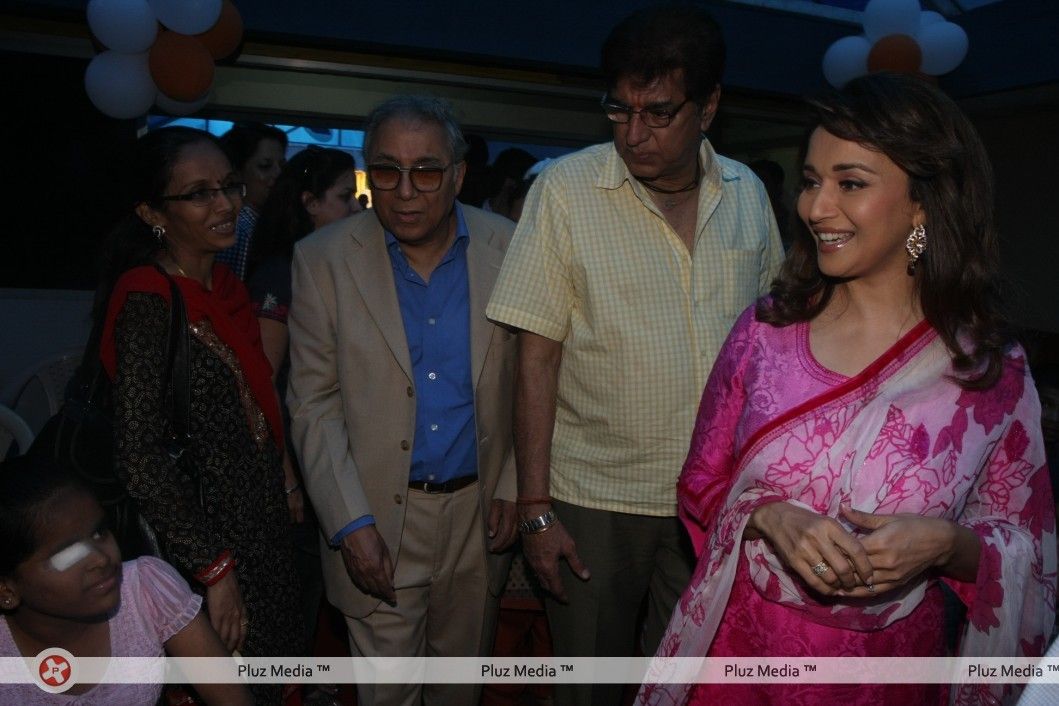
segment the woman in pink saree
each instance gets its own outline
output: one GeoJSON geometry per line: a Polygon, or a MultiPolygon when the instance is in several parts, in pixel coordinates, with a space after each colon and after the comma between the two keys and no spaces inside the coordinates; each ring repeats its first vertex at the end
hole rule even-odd
{"type": "MultiPolygon", "coordinates": [[[[961,656],[1041,656],[1055,620],[1056,557],[1054,509],[1041,436],[1039,404],[1022,349],[1005,337],[998,309],[991,169],[978,136],[957,107],[939,91],[917,78],[878,74],[853,81],[839,94],[812,103],[818,123],[808,143],[798,210],[804,228],[768,298],[741,316],[719,355],[703,396],[692,444],[679,484],[680,511],[700,557],[696,572],[673,615],[658,656],[891,657],[945,656],[942,581],[950,586],[968,608],[958,647],[961,656]]],[[[638,694],[640,704],[862,704],[1003,703],[1018,695],[1011,685],[755,685],[646,683],[638,694]]]]}

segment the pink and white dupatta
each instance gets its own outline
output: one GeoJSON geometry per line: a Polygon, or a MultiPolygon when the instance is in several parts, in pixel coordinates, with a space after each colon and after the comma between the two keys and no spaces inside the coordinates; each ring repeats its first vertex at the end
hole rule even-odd
{"type": "MultiPolygon", "coordinates": [[[[951,380],[951,357],[933,330],[924,321],[860,374],[763,424],[735,453],[717,454],[717,447],[731,446],[740,413],[739,394],[732,391],[749,359],[765,350],[734,329],[707,384],[689,456],[679,484],[680,510],[699,555],[698,566],[673,615],[657,656],[700,657],[707,654],[725,610],[742,549],[749,562],[751,580],[762,596],[791,608],[791,619],[855,630],[885,630],[907,615],[922,601],[929,578],[872,600],[840,604],[818,602],[796,575],[786,569],[764,540],[741,541],[749,514],[760,505],[780,499],[837,518],[841,502],[868,513],[914,513],[951,519],[977,532],[983,545],[977,583],[948,582],[968,606],[968,621],[959,647],[963,656],[1036,656],[1043,653],[1055,616],[1056,556],[1054,511],[1039,424],[1039,405],[1021,348],[1007,355],[1001,381],[988,391],[965,391],[951,380]]],[[[638,696],[638,704],[684,704],[690,685],[645,683],[638,696]]],[[[953,690],[956,703],[977,703],[990,698],[987,686],[953,690]]],[[[1002,684],[993,696],[1004,698],[1002,684]]]]}

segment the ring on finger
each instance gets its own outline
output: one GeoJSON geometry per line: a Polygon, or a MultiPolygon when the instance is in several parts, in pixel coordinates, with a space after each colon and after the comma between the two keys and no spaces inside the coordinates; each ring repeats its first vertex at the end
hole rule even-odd
{"type": "Polygon", "coordinates": [[[820,576],[826,573],[831,570],[830,565],[825,561],[820,561],[819,563],[811,567],[812,573],[816,576],[820,576]]]}

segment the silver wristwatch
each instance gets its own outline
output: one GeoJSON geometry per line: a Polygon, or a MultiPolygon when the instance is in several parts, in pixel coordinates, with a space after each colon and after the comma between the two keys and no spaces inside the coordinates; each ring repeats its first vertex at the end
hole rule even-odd
{"type": "Polygon", "coordinates": [[[517,526],[518,530],[521,534],[536,534],[541,533],[552,527],[559,520],[553,509],[548,511],[536,517],[526,520],[518,522],[517,526]]]}

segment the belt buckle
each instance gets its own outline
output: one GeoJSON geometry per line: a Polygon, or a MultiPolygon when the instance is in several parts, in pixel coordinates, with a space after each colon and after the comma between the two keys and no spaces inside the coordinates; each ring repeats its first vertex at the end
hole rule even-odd
{"type": "Polygon", "coordinates": [[[444,493],[444,489],[443,484],[437,484],[421,480],[415,482],[415,489],[428,494],[440,494],[444,493]]]}

